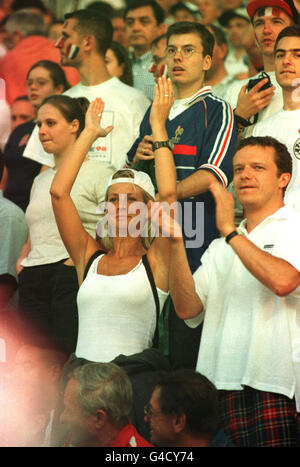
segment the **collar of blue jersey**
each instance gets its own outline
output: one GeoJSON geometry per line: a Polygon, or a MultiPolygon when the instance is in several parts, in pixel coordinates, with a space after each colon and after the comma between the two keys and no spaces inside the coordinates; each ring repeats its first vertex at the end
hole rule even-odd
{"type": "Polygon", "coordinates": [[[190,105],[195,103],[203,99],[208,95],[212,94],[212,90],[211,86],[205,86],[199,90],[192,96],[186,101],[186,105],[190,106],[190,105]]]}

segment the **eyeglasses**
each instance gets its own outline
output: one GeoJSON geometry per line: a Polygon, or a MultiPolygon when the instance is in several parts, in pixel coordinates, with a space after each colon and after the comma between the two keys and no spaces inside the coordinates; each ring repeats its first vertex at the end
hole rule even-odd
{"type": "Polygon", "coordinates": [[[169,57],[173,58],[179,51],[183,58],[188,58],[192,56],[193,54],[198,53],[198,54],[202,52],[197,51],[194,47],[188,46],[180,47],[168,46],[166,50],[166,54],[168,58],[169,57]]]}
{"type": "Polygon", "coordinates": [[[158,411],[153,411],[151,406],[149,405],[151,404],[148,404],[144,406],[144,415],[150,417],[153,415],[163,414],[162,413],[164,412],[158,411]]]}

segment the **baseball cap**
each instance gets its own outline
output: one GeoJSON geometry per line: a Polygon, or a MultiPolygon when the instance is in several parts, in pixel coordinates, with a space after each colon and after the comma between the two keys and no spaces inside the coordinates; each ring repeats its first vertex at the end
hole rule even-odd
{"type": "Polygon", "coordinates": [[[150,177],[146,173],[141,171],[137,171],[133,169],[126,169],[127,171],[130,170],[134,177],[133,178],[125,177],[120,177],[113,179],[113,175],[110,176],[107,182],[106,191],[111,186],[118,183],[133,183],[133,184],[138,186],[144,190],[146,192],[154,199],[155,199],[155,190],[150,177]]]}
{"type": "Polygon", "coordinates": [[[231,10],[227,10],[222,13],[218,20],[221,26],[227,27],[230,20],[234,18],[241,18],[246,20],[250,22],[249,16],[246,9],[244,8],[239,8],[237,9],[231,10]]]}
{"type": "Polygon", "coordinates": [[[295,23],[299,25],[299,15],[292,0],[250,0],[246,8],[249,16],[252,20],[255,13],[259,8],[268,7],[276,7],[281,9],[287,13],[291,17],[292,17],[295,23]]]}

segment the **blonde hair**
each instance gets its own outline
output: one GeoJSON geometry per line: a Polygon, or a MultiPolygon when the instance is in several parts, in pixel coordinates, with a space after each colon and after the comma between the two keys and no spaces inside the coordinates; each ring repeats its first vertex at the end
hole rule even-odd
{"type": "MultiPolygon", "coordinates": [[[[144,227],[144,231],[147,230],[147,236],[142,235],[141,238],[143,247],[147,250],[149,249],[152,242],[154,238],[153,231],[153,227],[151,221],[147,220],[144,227]]],[[[130,170],[123,169],[116,171],[112,178],[113,180],[119,178],[129,178],[133,179],[134,175],[130,170]]],[[[101,237],[101,241],[104,247],[109,250],[113,248],[113,238],[108,235],[101,237]]],[[[143,196],[143,202],[147,205],[150,200],[154,200],[151,195],[141,188],[139,187],[141,189],[143,196]]],[[[108,188],[105,195],[105,201],[108,201],[108,196],[109,188],[108,188]]],[[[106,222],[105,228],[108,233],[108,227],[106,222]]]]}

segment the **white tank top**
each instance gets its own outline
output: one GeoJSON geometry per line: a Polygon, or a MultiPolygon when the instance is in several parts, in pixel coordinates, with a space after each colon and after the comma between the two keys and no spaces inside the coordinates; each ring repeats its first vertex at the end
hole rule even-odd
{"type": "MultiPolygon", "coordinates": [[[[152,290],[146,271],[141,259],[137,266],[126,274],[120,275],[108,276],[96,273],[98,264],[103,255],[94,260],[85,279],[79,289],[77,298],[79,319],[78,339],[75,356],[98,362],[109,362],[120,354],[129,355],[140,352],[151,346],[156,326],[156,308],[152,290]]],[[[168,294],[157,288],[161,311],[168,294]]]]}

